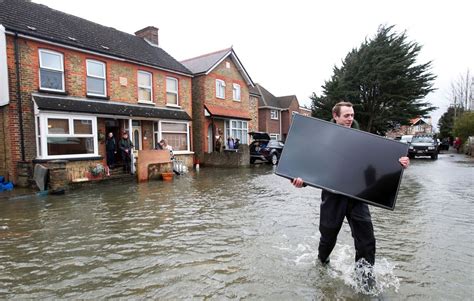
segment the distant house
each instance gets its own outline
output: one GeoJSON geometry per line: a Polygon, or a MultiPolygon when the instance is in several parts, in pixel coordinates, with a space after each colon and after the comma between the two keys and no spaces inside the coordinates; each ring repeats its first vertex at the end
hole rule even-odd
{"type": "Polygon", "coordinates": [[[410,124],[401,126],[387,133],[386,136],[392,138],[399,137],[403,135],[429,134],[433,133],[433,128],[431,118],[429,116],[425,118],[421,117],[417,117],[410,120],[410,124]]]}
{"type": "Polygon", "coordinates": [[[248,144],[249,132],[258,130],[258,116],[257,109],[259,96],[256,91],[252,90],[254,83],[241,62],[232,48],[228,48],[219,51],[184,60],[182,64],[192,71],[194,77],[192,81],[193,85],[193,144],[196,157],[203,161],[203,154],[214,152],[216,148],[216,137],[223,137],[224,143],[228,138],[239,139],[241,144],[248,144]]]}
{"type": "Polygon", "coordinates": [[[191,96],[193,73],[158,46],[158,28],[148,26],[132,35],[73,16],[30,1],[16,0],[2,0],[0,4],[0,87],[7,88],[9,93],[0,92],[0,140],[4,143],[0,155],[0,174],[16,182],[18,164],[32,168],[34,163],[46,164],[52,160],[60,159],[67,160],[68,179],[73,181],[84,176],[84,171],[92,164],[103,163],[105,156],[104,136],[111,131],[118,140],[123,132],[128,132],[137,150],[153,149],[160,139],[166,138],[175,151],[176,155],[192,165],[191,119],[192,113],[191,96]]]}
{"type": "Polygon", "coordinates": [[[277,97],[264,88],[261,84],[256,84],[256,89],[260,94],[261,96],[259,100],[258,112],[259,118],[259,131],[269,133],[271,139],[285,141],[287,136],[292,119],[293,114],[298,113],[307,116],[311,116],[311,110],[304,107],[300,107],[297,97],[293,95],[277,97]]]}

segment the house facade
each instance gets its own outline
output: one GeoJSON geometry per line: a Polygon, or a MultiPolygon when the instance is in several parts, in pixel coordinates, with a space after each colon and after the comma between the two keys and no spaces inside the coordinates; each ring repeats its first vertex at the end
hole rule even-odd
{"type": "Polygon", "coordinates": [[[396,129],[392,130],[386,134],[387,137],[394,138],[399,137],[405,135],[415,135],[432,134],[434,133],[432,123],[431,117],[425,117],[427,118],[419,117],[410,119],[410,125],[403,125],[396,129]]]}
{"type": "MultiPolygon", "coordinates": [[[[4,146],[0,153],[0,173],[15,183],[19,174],[26,170],[31,171],[35,163],[47,164],[53,160],[66,160],[68,179],[73,182],[83,180],[90,166],[99,163],[105,164],[105,136],[112,131],[117,142],[124,132],[128,132],[136,150],[153,149],[159,140],[166,139],[173,148],[175,155],[180,157],[189,165],[193,163],[192,142],[192,73],[158,46],[158,28],[148,27],[132,35],[79,18],[29,1],[15,0],[0,1],[0,62],[6,61],[3,71],[0,64],[0,85],[3,89],[0,94],[0,138],[4,146]]],[[[117,160],[122,160],[117,153],[117,160]]]]}
{"type": "Polygon", "coordinates": [[[267,132],[273,140],[279,140],[284,141],[286,140],[291,123],[293,114],[301,114],[307,116],[311,116],[311,110],[300,106],[297,97],[294,95],[278,97],[275,96],[267,90],[261,84],[256,84],[255,88],[256,88],[261,96],[259,99],[258,114],[259,126],[258,128],[260,132],[267,132]]]}
{"type": "MultiPolygon", "coordinates": [[[[211,153],[216,151],[216,142],[220,138],[225,142],[228,138],[239,139],[240,144],[249,144],[249,138],[248,133],[258,129],[258,94],[252,90],[254,84],[233,49],[229,48],[182,61],[181,63],[193,72],[194,77],[192,81],[193,90],[192,94],[193,100],[193,144],[196,157],[203,162],[205,153],[211,153]]],[[[227,149],[224,144],[223,150],[227,149]]]]}

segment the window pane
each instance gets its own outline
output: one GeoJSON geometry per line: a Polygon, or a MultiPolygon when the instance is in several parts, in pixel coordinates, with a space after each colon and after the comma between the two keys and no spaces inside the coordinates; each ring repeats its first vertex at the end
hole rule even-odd
{"type": "Polygon", "coordinates": [[[92,121],[90,120],[80,120],[74,119],[74,133],[77,134],[92,134],[92,121]]]}
{"type": "Polygon", "coordinates": [[[169,104],[173,104],[177,105],[178,104],[177,101],[177,95],[173,93],[169,93],[168,91],[167,96],[167,103],[169,104]]]}
{"type": "Polygon", "coordinates": [[[104,84],[105,80],[101,79],[94,78],[88,77],[87,80],[87,92],[88,94],[92,94],[105,95],[105,89],[104,84]]]}
{"type": "Polygon", "coordinates": [[[173,92],[177,92],[178,90],[177,84],[177,80],[169,78],[167,78],[166,83],[167,86],[166,87],[167,91],[173,92]]]}
{"type": "Polygon", "coordinates": [[[153,124],[153,128],[155,132],[158,131],[158,122],[154,122],[153,124]]]}
{"type": "Polygon", "coordinates": [[[139,72],[138,75],[138,82],[140,86],[145,86],[150,87],[151,85],[151,74],[142,72],[139,72]]]}
{"type": "Polygon", "coordinates": [[[167,143],[172,146],[173,150],[176,151],[185,151],[188,149],[187,146],[187,134],[173,133],[162,133],[162,138],[167,140],[167,143]]]}
{"type": "Polygon", "coordinates": [[[177,131],[186,132],[187,130],[187,124],[183,123],[162,123],[162,131],[177,131]]]}
{"type": "Polygon", "coordinates": [[[58,54],[49,53],[45,52],[40,52],[41,58],[41,67],[44,67],[59,70],[63,70],[62,65],[62,56],[58,54]]]}
{"type": "Polygon", "coordinates": [[[69,126],[68,119],[56,119],[48,118],[48,134],[69,134],[69,126]]]}
{"type": "Polygon", "coordinates": [[[41,88],[60,90],[63,90],[62,81],[63,73],[59,71],[52,71],[44,69],[40,69],[41,84],[41,88]]]}
{"type": "Polygon", "coordinates": [[[105,76],[105,65],[102,63],[90,61],[87,61],[87,75],[95,76],[104,78],[105,76]]]}
{"type": "Polygon", "coordinates": [[[47,142],[48,154],[49,156],[58,155],[86,154],[94,154],[94,144],[93,137],[82,138],[72,137],[48,137],[47,142]]]}
{"type": "Polygon", "coordinates": [[[151,101],[151,91],[150,89],[140,88],[139,89],[139,100],[151,101]]]}

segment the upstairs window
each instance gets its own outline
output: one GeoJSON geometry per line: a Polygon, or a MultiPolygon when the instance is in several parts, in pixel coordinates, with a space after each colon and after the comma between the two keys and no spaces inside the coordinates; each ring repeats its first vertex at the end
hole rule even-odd
{"type": "Polygon", "coordinates": [[[63,55],[59,53],[47,50],[39,49],[40,72],[39,73],[40,89],[52,91],[65,92],[64,83],[64,74],[63,55]]]}
{"type": "Polygon", "coordinates": [[[226,86],[224,81],[222,80],[216,79],[216,97],[218,98],[225,99],[225,86],[226,86]]]}
{"type": "Polygon", "coordinates": [[[148,72],[142,71],[138,71],[138,100],[141,101],[148,102],[152,102],[152,74],[148,72]]]}
{"type": "Polygon", "coordinates": [[[234,82],[233,87],[233,100],[238,101],[242,100],[241,99],[241,88],[239,84],[235,84],[234,82]]]}
{"type": "Polygon", "coordinates": [[[271,119],[277,120],[279,119],[278,115],[278,111],[276,110],[272,110],[270,111],[271,119]]]}
{"type": "Polygon", "coordinates": [[[96,96],[106,97],[106,71],[105,64],[101,62],[92,60],[86,60],[87,68],[87,95],[96,96]]]}
{"type": "Polygon", "coordinates": [[[166,80],[166,85],[167,103],[168,105],[179,106],[178,95],[178,80],[175,78],[167,77],[166,80]]]}

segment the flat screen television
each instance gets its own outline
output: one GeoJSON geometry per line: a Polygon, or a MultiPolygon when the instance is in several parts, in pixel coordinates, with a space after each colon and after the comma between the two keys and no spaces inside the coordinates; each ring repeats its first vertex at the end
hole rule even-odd
{"type": "Polygon", "coordinates": [[[394,210],[398,191],[403,173],[403,168],[398,161],[399,158],[407,155],[408,145],[400,142],[355,129],[344,127],[336,124],[311,117],[295,114],[278,164],[275,171],[277,175],[290,179],[298,177],[302,178],[305,184],[354,198],[372,205],[387,209],[394,210]]]}

